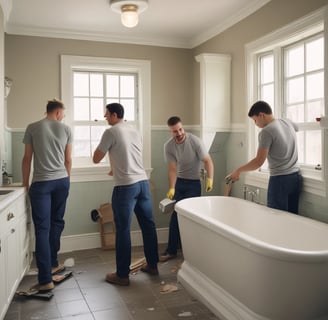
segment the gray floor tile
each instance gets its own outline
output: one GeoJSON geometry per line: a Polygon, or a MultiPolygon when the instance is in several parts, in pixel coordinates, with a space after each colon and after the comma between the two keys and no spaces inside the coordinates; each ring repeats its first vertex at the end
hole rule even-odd
{"type": "MultiPolygon", "coordinates": [[[[220,320],[209,309],[190,295],[177,281],[177,273],[183,261],[182,253],[178,254],[177,258],[158,265],[159,276],[151,276],[140,271],[130,274],[130,286],[122,287],[109,284],[105,280],[106,273],[116,272],[115,255],[115,250],[92,249],[71,252],[59,255],[61,264],[70,257],[74,259],[75,265],[67,270],[73,270],[72,277],[57,285],[53,291],[54,297],[48,301],[18,297],[14,297],[4,320],[126,320],[179,320],[183,319],[194,320],[220,320]],[[165,294],[161,294],[161,287],[166,284],[172,284],[177,286],[178,291],[165,294]]],[[[19,286],[20,289],[26,289],[38,282],[35,274],[24,277],[19,286]]],[[[132,252],[132,258],[138,258],[143,257],[143,247],[133,247],[132,252]]],[[[165,246],[160,246],[159,252],[165,251],[165,246]]]]}

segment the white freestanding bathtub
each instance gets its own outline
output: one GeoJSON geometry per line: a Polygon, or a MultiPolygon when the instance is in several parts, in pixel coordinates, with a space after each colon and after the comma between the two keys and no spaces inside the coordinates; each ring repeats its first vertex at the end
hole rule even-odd
{"type": "Polygon", "coordinates": [[[186,199],[178,202],[175,207],[178,214],[184,261],[178,273],[178,279],[189,292],[203,302],[221,319],[236,320],[301,320],[328,319],[328,225],[314,220],[282,211],[276,210],[237,198],[215,196],[186,199]]]}

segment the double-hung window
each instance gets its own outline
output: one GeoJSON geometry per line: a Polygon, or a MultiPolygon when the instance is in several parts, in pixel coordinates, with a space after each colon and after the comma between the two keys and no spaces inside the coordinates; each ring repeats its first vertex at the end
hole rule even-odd
{"type": "Polygon", "coordinates": [[[107,155],[100,164],[94,165],[92,161],[92,155],[100,140],[103,133],[109,126],[104,116],[107,103],[117,102],[123,104],[125,112],[124,120],[141,132],[143,139],[143,155],[145,167],[149,174],[151,166],[150,158],[150,62],[142,60],[132,60],[73,56],[61,56],[62,99],[66,107],[66,116],[64,120],[72,129],[74,139],[72,155],[73,159],[72,176],[73,181],[83,181],[108,179],[109,163],[107,155]]]}
{"type": "MultiPolygon", "coordinates": [[[[258,100],[264,100],[271,105],[275,118],[287,118],[296,123],[299,129],[297,135],[299,162],[304,179],[305,190],[320,195],[325,195],[325,170],[324,133],[319,124],[318,120],[327,113],[325,105],[325,66],[327,57],[325,62],[325,35],[324,22],[325,9],[320,11],[257,41],[247,45],[248,93],[248,106],[258,100]]],[[[246,177],[246,183],[265,187],[268,177],[267,162],[255,173],[249,173],[246,177]]],[[[259,129],[250,122],[249,138],[250,144],[249,155],[250,159],[255,156],[257,148],[257,140],[259,129]]]]}
{"type": "Polygon", "coordinates": [[[128,121],[131,125],[138,127],[137,80],[137,74],[115,73],[111,73],[95,71],[81,71],[77,69],[73,71],[73,98],[72,123],[74,139],[73,152],[73,158],[81,165],[90,165],[92,156],[96,148],[105,129],[108,128],[107,122],[104,118],[105,111],[105,107],[108,103],[117,102],[123,104],[125,111],[124,120],[128,121]]]}

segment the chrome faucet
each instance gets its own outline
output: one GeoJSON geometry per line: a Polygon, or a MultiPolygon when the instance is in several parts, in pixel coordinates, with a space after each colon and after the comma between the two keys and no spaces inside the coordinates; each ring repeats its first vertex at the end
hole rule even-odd
{"type": "Polygon", "coordinates": [[[259,188],[253,189],[249,189],[249,187],[245,186],[244,185],[243,192],[244,196],[244,200],[248,200],[249,196],[250,196],[251,203],[252,202],[256,202],[255,200],[259,195],[260,191],[259,188]]]}

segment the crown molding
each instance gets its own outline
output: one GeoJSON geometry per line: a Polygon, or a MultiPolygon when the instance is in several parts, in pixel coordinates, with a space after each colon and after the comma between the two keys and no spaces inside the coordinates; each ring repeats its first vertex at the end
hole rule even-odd
{"type": "Polygon", "coordinates": [[[232,26],[236,24],[245,18],[258,10],[265,5],[271,1],[272,0],[259,0],[256,2],[251,4],[242,10],[238,12],[237,12],[233,15],[227,20],[210,29],[195,37],[191,40],[190,47],[193,48],[207,41],[221,33],[232,26]]]}

